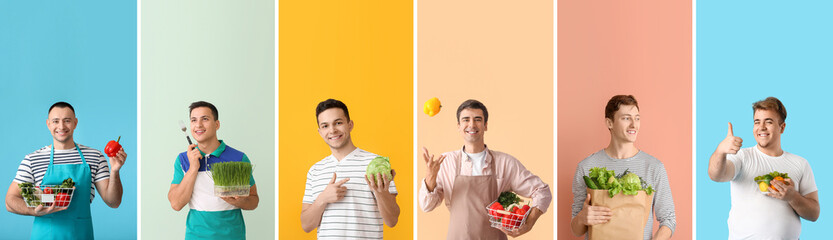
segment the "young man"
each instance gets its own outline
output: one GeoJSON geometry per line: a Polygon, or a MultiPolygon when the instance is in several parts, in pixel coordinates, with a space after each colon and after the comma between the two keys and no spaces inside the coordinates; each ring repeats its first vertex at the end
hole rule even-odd
{"type": "Polygon", "coordinates": [[[396,200],[397,191],[393,181],[382,174],[378,174],[372,179],[366,176],[367,165],[378,155],[365,151],[354,146],[350,134],[354,125],[345,104],[337,100],[329,99],[317,104],[316,113],[319,134],[330,148],[332,154],[314,164],[308,172],[301,216],[302,228],[306,233],[318,228],[317,235],[318,239],[383,239],[383,223],[392,228],[397,224],[400,210],[396,200]]]}
{"type": "Polygon", "coordinates": [[[428,170],[420,188],[419,199],[422,210],[426,212],[433,210],[444,200],[450,212],[450,218],[447,239],[507,239],[507,235],[517,237],[530,231],[538,219],[547,209],[552,199],[549,186],[523,166],[520,161],[509,154],[488,149],[484,139],[489,114],[484,104],[476,100],[467,100],[457,108],[457,124],[464,143],[462,149],[445,153],[436,158],[423,147],[423,159],[426,163],[428,170]],[[491,227],[485,208],[504,191],[512,191],[519,195],[532,198],[531,209],[526,221],[518,230],[510,232],[491,227]]]}
{"type": "Polygon", "coordinates": [[[585,235],[589,226],[607,223],[613,216],[610,208],[599,206],[590,206],[590,194],[586,192],[586,187],[583,177],[589,174],[589,170],[594,167],[604,167],[619,174],[627,170],[638,175],[656,190],[653,194],[653,201],[651,213],[652,217],[648,221],[643,232],[643,239],[669,239],[673,233],[676,225],[674,205],[666,171],[662,162],[650,155],[641,151],[634,146],[640,127],[640,119],[638,103],[632,95],[616,95],[609,100],[605,108],[605,121],[610,134],[610,141],[607,147],[589,156],[578,164],[572,188],[574,199],[572,206],[571,230],[575,236],[585,235]],[[656,233],[652,236],[653,214],[660,225],[656,233]]]}
{"type": "Polygon", "coordinates": [[[732,124],[729,123],[727,136],[719,145],[710,158],[708,172],[711,179],[717,182],[731,181],[731,208],[728,221],[729,239],[799,239],[801,228],[800,217],[810,221],[816,221],[820,213],[818,193],[812,170],[807,160],[801,157],[784,151],[781,147],[781,135],[785,131],[787,112],[781,101],[771,96],[753,104],[753,133],[757,143],[755,147],[742,148],[742,138],[733,136],[732,124]],[[754,177],[767,174],[773,171],[788,173],[791,178],[786,180],[787,184],[773,180],[768,194],[762,194],[754,177]]]}
{"type": "Polygon", "coordinates": [[[119,171],[124,164],[127,155],[122,148],[111,160],[110,168],[104,155],[98,150],[74,142],[73,134],[78,122],[74,109],[68,102],[57,102],[49,108],[46,124],[53,137],[53,143],[25,156],[18,169],[17,174],[7,192],[5,200],[7,211],[17,214],[35,216],[31,239],[94,239],[90,208],[90,204],[95,196],[93,188],[97,189],[103,200],[109,207],[116,208],[120,205],[123,191],[120,179],[119,171]],[[72,178],[75,183],[75,190],[68,207],[58,207],[56,203],[47,208],[40,204],[34,208],[28,208],[21,195],[20,183],[32,183],[37,186],[44,185],[60,185],[66,178],[72,178]]]}
{"type": "Polygon", "coordinates": [[[177,211],[181,210],[187,203],[190,207],[187,218],[185,239],[246,239],[245,226],[241,209],[248,210],[253,210],[258,206],[259,200],[254,178],[250,176],[250,195],[243,197],[220,197],[214,196],[214,183],[208,170],[211,164],[223,162],[251,162],[244,153],[229,146],[217,137],[216,133],[220,126],[217,109],[213,104],[201,101],[190,104],[190,123],[192,136],[197,143],[187,147],[185,152],[179,153],[174,165],[174,177],[168,195],[172,208],[177,211]]]}

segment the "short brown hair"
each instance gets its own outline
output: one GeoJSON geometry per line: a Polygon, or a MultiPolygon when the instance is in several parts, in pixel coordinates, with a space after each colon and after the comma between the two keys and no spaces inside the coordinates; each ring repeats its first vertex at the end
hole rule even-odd
{"type": "Polygon", "coordinates": [[[620,105],[634,105],[639,109],[638,103],[636,99],[635,99],[633,95],[616,95],[611,98],[608,102],[605,108],[605,118],[614,119],[614,113],[620,109],[620,105]]]}
{"type": "Polygon", "coordinates": [[[786,109],[780,100],[774,97],[769,97],[765,99],[755,102],[752,107],[753,109],[753,116],[756,110],[771,110],[776,112],[780,115],[782,123],[785,122],[787,115],[786,109]]]}
{"type": "Polygon", "coordinates": [[[456,115],[457,115],[457,121],[459,124],[460,120],[460,115],[463,109],[481,109],[484,115],[484,122],[488,122],[489,115],[485,105],[479,101],[474,99],[470,99],[465,101],[458,107],[456,115]]]}

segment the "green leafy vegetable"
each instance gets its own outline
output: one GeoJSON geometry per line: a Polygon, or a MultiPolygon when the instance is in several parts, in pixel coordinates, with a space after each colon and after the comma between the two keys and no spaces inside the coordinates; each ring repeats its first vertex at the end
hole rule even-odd
{"type": "Polygon", "coordinates": [[[35,195],[35,188],[33,183],[20,183],[18,185],[21,190],[21,195],[24,199],[26,202],[28,206],[36,206],[41,204],[41,202],[39,198],[35,195]]]}
{"type": "Polygon", "coordinates": [[[634,173],[631,173],[627,170],[616,176],[614,170],[608,170],[604,168],[595,167],[590,169],[588,176],[584,176],[584,179],[587,186],[592,189],[609,190],[609,196],[612,197],[621,192],[626,195],[636,195],[639,191],[644,190],[647,194],[651,194],[656,191],[640,177],[634,173]],[[598,188],[591,187],[595,185],[598,188]]]}
{"type": "Polygon", "coordinates": [[[510,205],[519,203],[521,200],[516,194],[512,192],[507,191],[501,193],[498,199],[498,203],[500,203],[504,208],[508,210],[510,205]]]}
{"type": "Polygon", "coordinates": [[[249,186],[252,172],[252,167],[251,163],[245,162],[224,162],[220,163],[215,163],[211,165],[211,173],[215,186],[249,186]]]}
{"type": "Polygon", "coordinates": [[[389,179],[392,179],[391,170],[391,166],[388,157],[378,156],[372,160],[368,165],[366,170],[366,174],[369,179],[375,181],[375,177],[378,172],[384,175],[389,179]]]}

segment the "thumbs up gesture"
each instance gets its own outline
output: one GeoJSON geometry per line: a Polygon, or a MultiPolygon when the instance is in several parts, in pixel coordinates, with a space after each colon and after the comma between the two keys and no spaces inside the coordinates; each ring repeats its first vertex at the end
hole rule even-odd
{"type": "Polygon", "coordinates": [[[723,154],[736,154],[740,149],[742,145],[743,140],[739,137],[733,136],[733,131],[732,124],[728,122],[728,130],[726,138],[720,143],[716,151],[723,154]]]}

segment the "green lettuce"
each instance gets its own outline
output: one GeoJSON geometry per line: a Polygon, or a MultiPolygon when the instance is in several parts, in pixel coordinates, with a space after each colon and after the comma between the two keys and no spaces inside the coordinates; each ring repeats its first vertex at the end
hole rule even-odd
{"type": "Polygon", "coordinates": [[[388,180],[392,179],[391,170],[391,166],[388,157],[378,156],[371,161],[367,166],[366,173],[367,177],[373,181],[375,181],[375,177],[377,173],[380,173],[387,177],[388,180]]]}
{"type": "Polygon", "coordinates": [[[640,191],[644,190],[649,195],[656,191],[640,177],[634,173],[629,173],[628,170],[617,176],[613,170],[608,170],[604,168],[595,167],[590,169],[590,173],[588,175],[589,179],[585,179],[586,183],[588,181],[599,188],[592,188],[594,189],[609,190],[609,196],[612,197],[621,192],[626,195],[636,195],[640,191]]]}

